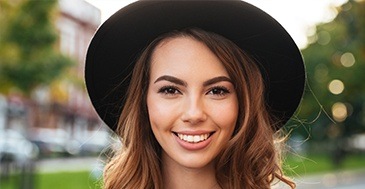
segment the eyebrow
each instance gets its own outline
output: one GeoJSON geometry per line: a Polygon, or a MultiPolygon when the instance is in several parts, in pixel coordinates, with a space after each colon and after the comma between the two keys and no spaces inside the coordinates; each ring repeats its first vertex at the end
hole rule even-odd
{"type": "Polygon", "coordinates": [[[220,82],[225,81],[229,82],[233,84],[232,80],[229,78],[225,76],[217,76],[219,77],[215,77],[204,82],[203,85],[204,87],[220,82]]]}
{"type": "Polygon", "coordinates": [[[174,83],[178,85],[187,86],[187,83],[184,81],[178,78],[172,76],[166,75],[164,75],[156,79],[154,83],[156,83],[160,81],[164,81],[162,80],[168,81],[174,83]]]}
{"type": "MultiPolygon", "coordinates": [[[[184,81],[180,79],[173,76],[165,75],[162,76],[156,79],[154,83],[156,83],[163,80],[168,81],[174,83],[178,85],[187,86],[187,83],[184,81]]],[[[232,83],[233,83],[231,79],[225,76],[219,76],[210,79],[202,83],[204,87],[220,82],[225,81],[232,83]]]]}

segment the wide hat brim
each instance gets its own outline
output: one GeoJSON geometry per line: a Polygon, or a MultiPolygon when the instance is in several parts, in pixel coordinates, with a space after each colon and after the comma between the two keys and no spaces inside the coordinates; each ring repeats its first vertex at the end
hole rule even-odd
{"type": "Polygon", "coordinates": [[[154,39],[161,34],[174,30],[194,27],[219,34],[230,40],[252,56],[260,65],[266,88],[265,95],[265,100],[271,116],[281,123],[275,125],[278,130],[293,116],[302,98],[305,82],[305,69],[302,57],[299,49],[287,31],[272,17],[257,7],[241,1],[207,1],[141,1],[133,3],[121,9],[104,22],[94,35],[88,49],[85,66],[85,78],[88,94],[95,109],[99,116],[111,129],[115,131],[124,102],[131,75],[136,59],[142,50],[154,39]]]}

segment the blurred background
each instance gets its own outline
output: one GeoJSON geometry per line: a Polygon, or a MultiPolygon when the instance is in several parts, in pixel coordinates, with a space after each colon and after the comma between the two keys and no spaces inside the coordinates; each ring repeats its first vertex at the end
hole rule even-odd
{"type": "MultiPolygon", "coordinates": [[[[112,14],[103,6],[114,1],[80,0],[0,0],[0,189],[43,189],[56,188],[79,189],[100,188],[103,165],[107,155],[117,143],[113,135],[95,113],[87,96],[83,80],[84,59],[90,39],[106,16],[112,14]]],[[[285,153],[284,166],[285,172],[298,183],[298,188],[349,188],[356,189],[365,188],[365,111],[365,0],[342,0],[341,3],[329,4],[324,11],[328,16],[305,29],[305,42],[299,44],[306,63],[307,75],[307,84],[303,101],[295,116],[285,127],[289,135],[287,142],[288,147],[285,153]]],[[[265,1],[261,1],[264,11],[277,0],[265,5],[265,1]]],[[[295,33],[295,28],[287,28],[290,34],[295,33]]],[[[310,6],[305,16],[311,15],[310,6]]],[[[120,6],[128,4],[119,0],[120,6]]],[[[114,12],[121,7],[115,6],[114,12]]],[[[309,1],[297,0],[297,3],[309,1]]],[[[279,11],[285,13],[284,8],[279,11]]]]}

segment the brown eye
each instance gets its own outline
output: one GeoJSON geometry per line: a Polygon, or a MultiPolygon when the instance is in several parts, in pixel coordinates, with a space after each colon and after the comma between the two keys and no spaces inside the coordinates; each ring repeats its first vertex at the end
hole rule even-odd
{"type": "Polygon", "coordinates": [[[225,87],[220,86],[218,87],[214,87],[209,90],[207,94],[219,96],[223,96],[231,92],[225,87]]]}
{"type": "Polygon", "coordinates": [[[165,86],[161,88],[160,88],[158,92],[159,93],[166,95],[172,95],[181,94],[181,93],[176,87],[172,86],[165,86]]]}

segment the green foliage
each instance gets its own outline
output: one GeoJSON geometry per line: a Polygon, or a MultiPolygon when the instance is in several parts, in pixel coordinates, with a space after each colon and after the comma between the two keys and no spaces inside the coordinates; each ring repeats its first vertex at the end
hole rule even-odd
{"type": "Polygon", "coordinates": [[[41,59],[19,60],[16,65],[11,63],[2,65],[2,73],[3,77],[5,77],[14,85],[19,89],[20,89],[26,94],[32,91],[33,88],[40,84],[48,84],[57,76],[61,75],[63,70],[66,65],[71,65],[72,63],[69,58],[61,55],[49,54],[51,55],[46,55],[41,59]]]}
{"type": "Polygon", "coordinates": [[[0,4],[5,11],[0,13],[0,21],[4,21],[3,23],[5,30],[1,33],[0,44],[0,92],[6,92],[11,89],[14,88],[26,95],[29,96],[33,89],[38,86],[50,83],[64,73],[65,70],[74,64],[72,60],[60,54],[55,47],[58,34],[53,24],[55,20],[57,4],[56,0],[39,1],[23,0],[12,4],[3,2],[0,4]]]}
{"type": "MultiPolygon", "coordinates": [[[[41,189],[97,189],[101,189],[101,181],[97,179],[93,178],[89,171],[82,171],[78,172],[67,172],[45,173],[37,173],[33,176],[33,180],[34,188],[41,189]]],[[[6,179],[1,179],[0,186],[1,189],[6,189],[19,188],[21,176],[19,175],[13,175],[6,179]]]]}
{"type": "Polygon", "coordinates": [[[284,172],[289,176],[293,177],[309,175],[313,174],[333,172],[348,170],[357,170],[361,169],[361,170],[365,168],[365,164],[364,159],[365,158],[364,154],[354,154],[346,157],[340,166],[334,166],[332,158],[328,155],[320,155],[308,155],[308,157],[303,157],[292,155],[293,156],[288,156],[284,163],[284,172]]]}
{"type": "Polygon", "coordinates": [[[335,19],[331,22],[318,25],[316,35],[309,37],[313,42],[302,52],[306,63],[306,67],[308,75],[308,86],[299,116],[301,118],[306,118],[309,122],[315,120],[311,127],[314,139],[324,139],[350,136],[355,133],[365,132],[365,84],[364,86],[365,77],[365,2],[351,0],[338,9],[339,13],[335,19]],[[341,91],[341,82],[345,87],[341,91]],[[331,84],[333,80],[339,80],[336,82],[331,84]],[[333,110],[338,110],[337,115],[333,110]],[[315,133],[322,133],[320,136],[315,133]],[[332,88],[332,93],[329,89],[332,88]]]}
{"type": "Polygon", "coordinates": [[[19,47],[20,55],[25,56],[21,58],[29,58],[33,56],[37,56],[39,50],[49,49],[52,44],[56,42],[57,38],[57,33],[52,23],[52,13],[54,10],[57,1],[53,0],[48,0],[46,1],[26,1],[21,5],[21,9],[16,17],[12,20],[11,25],[11,32],[10,30],[7,37],[10,42],[17,44],[22,44],[19,47]]]}

